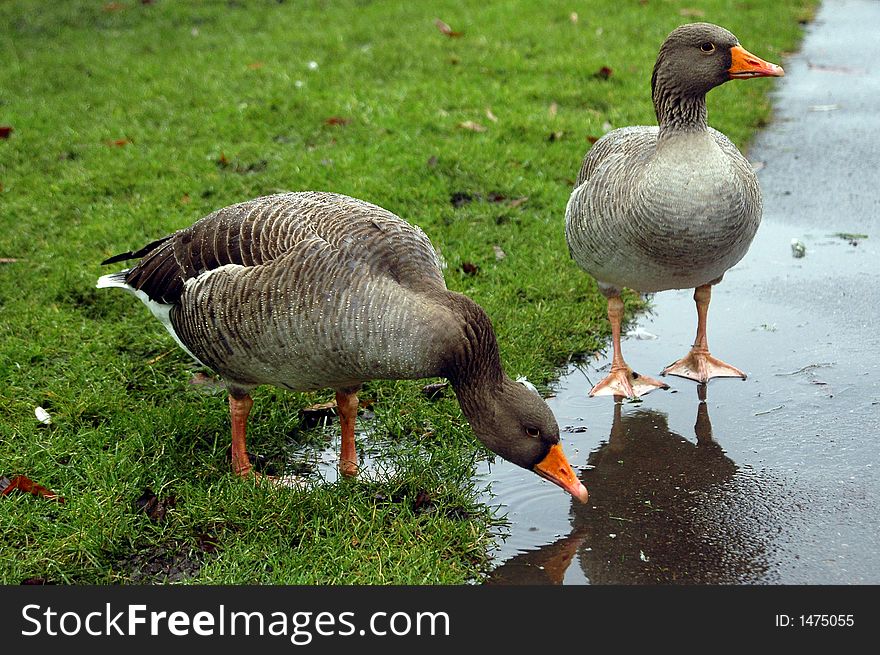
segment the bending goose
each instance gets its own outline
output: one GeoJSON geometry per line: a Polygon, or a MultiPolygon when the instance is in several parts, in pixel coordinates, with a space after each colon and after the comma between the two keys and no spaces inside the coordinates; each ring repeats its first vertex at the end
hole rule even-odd
{"type": "Polygon", "coordinates": [[[586,156],[566,209],[566,236],[570,252],[577,264],[597,279],[600,290],[608,298],[608,317],[612,327],[613,357],[610,374],[592,388],[590,395],[638,396],[669,385],[632,371],[621,354],[620,329],[624,309],[619,293],[624,286],[640,292],[693,288],[698,320],[695,343],[687,355],[661,371],[705,383],[712,377],[747,377],[742,371],[713,357],[708,350],[706,321],[712,286],[745,255],[761,221],[762,204],[758,182],[750,164],[727,137],[707,125],[706,93],[728,80],[783,75],[783,68],[750,54],[729,31],[710,23],[693,23],[676,28],[662,44],[652,75],[652,95],[658,126],[625,127],[611,131],[596,142],[586,156]]]}
{"type": "Polygon", "coordinates": [[[358,472],[354,433],[360,384],[378,378],[406,379],[447,376],[477,437],[493,452],[557,484],[585,503],[588,494],[562,453],[556,419],[541,397],[504,374],[491,321],[475,302],[446,288],[436,253],[423,231],[380,207],[349,197],[330,193],[304,192],[267,196],[218,210],[188,227],[137,250],[112,257],[103,264],[141,258],[133,268],[100,277],[97,287],[121,287],[142,300],[188,354],[223,377],[228,387],[232,434],[232,464],[235,474],[246,475],[252,470],[246,450],[246,424],[253,403],[248,392],[262,383],[299,391],[334,388],[342,433],[340,469],[347,476],[358,472]]]}

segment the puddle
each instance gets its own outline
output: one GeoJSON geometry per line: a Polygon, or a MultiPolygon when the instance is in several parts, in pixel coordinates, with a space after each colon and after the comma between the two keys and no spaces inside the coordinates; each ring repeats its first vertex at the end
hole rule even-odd
{"type": "MultiPolygon", "coordinates": [[[[713,354],[748,373],[748,380],[714,379],[704,388],[705,402],[693,381],[668,376],[671,391],[655,391],[638,402],[615,404],[610,397],[588,398],[588,391],[604,374],[610,351],[590,364],[568,368],[548,402],[559,420],[565,452],[591,495],[585,507],[523,470],[500,460],[480,471],[491,491],[484,499],[508,517],[509,531],[498,539],[492,584],[758,583],[856,583],[880,580],[880,545],[874,520],[880,487],[877,481],[880,393],[875,316],[872,265],[880,254],[870,238],[853,245],[830,230],[802,229],[765,220],[746,258],[714,290],[709,315],[709,344],[713,354]],[[805,244],[805,256],[792,257],[792,238],[805,244]]],[[[691,290],[655,293],[652,312],[640,318],[623,345],[624,355],[633,369],[652,376],[688,351],[695,332],[695,310],[691,290]]]]}

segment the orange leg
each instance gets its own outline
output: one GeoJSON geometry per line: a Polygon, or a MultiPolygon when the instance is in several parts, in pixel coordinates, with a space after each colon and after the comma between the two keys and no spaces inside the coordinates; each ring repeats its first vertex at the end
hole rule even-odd
{"type": "Polygon", "coordinates": [[[668,385],[652,378],[635,373],[627,364],[622,355],[620,338],[621,334],[621,325],[624,314],[624,305],[619,295],[608,297],[608,318],[611,324],[613,352],[611,371],[604,379],[594,386],[590,392],[589,396],[604,395],[613,395],[617,398],[626,397],[638,397],[658,388],[669,389],[668,385]]]}
{"type": "Polygon", "coordinates": [[[349,392],[337,390],[336,394],[337,410],[340,419],[342,439],[339,466],[341,473],[346,476],[355,476],[358,471],[357,457],[355,441],[355,425],[358,407],[357,390],[349,392]]]}
{"type": "Polygon", "coordinates": [[[740,370],[714,357],[709,353],[707,337],[707,317],[711,296],[711,285],[703,285],[695,289],[694,298],[696,304],[698,320],[696,338],[691,350],[687,355],[663,369],[662,375],[670,374],[704,383],[715,377],[738,377],[745,379],[747,375],[740,370]]]}
{"type": "Polygon", "coordinates": [[[230,393],[229,399],[232,433],[232,446],[231,451],[233,472],[241,476],[246,476],[251,472],[252,466],[249,460],[246,445],[246,435],[247,419],[253,405],[251,397],[247,394],[237,399],[230,393]]]}

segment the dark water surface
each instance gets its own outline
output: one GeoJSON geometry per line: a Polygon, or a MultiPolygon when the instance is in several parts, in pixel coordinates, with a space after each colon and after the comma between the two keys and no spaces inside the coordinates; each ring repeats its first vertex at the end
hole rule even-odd
{"type": "MultiPolygon", "coordinates": [[[[563,429],[564,448],[592,497],[586,506],[572,501],[547,482],[538,493],[529,473],[501,461],[483,473],[511,524],[510,535],[499,543],[493,583],[860,583],[880,581],[880,539],[878,535],[878,419],[880,408],[876,338],[866,345],[862,326],[855,326],[827,289],[828,271],[844,262],[855,287],[877,258],[877,250],[866,242],[856,247],[837,237],[775,224],[764,224],[748,257],[717,287],[710,310],[710,346],[714,354],[749,373],[748,380],[717,379],[704,386],[669,376],[670,391],[656,391],[633,403],[615,403],[610,397],[588,398],[589,388],[604,375],[608,358],[568,370],[550,403],[563,429]],[[788,242],[796,234],[808,247],[808,257],[793,259],[788,242]],[[802,307],[791,301],[799,297],[806,301],[802,307]]],[[[686,352],[693,339],[695,311],[690,291],[656,293],[653,312],[630,329],[657,339],[629,337],[623,344],[625,358],[637,370],[653,375],[686,352]]]]}

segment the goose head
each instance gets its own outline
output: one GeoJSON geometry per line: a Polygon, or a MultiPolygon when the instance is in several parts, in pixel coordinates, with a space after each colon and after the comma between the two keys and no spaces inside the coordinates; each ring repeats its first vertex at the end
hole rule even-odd
{"type": "Polygon", "coordinates": [[[661,46],[652,77],[652,88],[656,102],[658,95],[672,95],[680,97],[702,97],[713,88],[731,79],[747,79],[755,77],[784,76],[784,70],[780,66],[766,61],[752,54],[740,45],[738,39],[729,31],[716,25],[707,23],[691,23],[679,27],[672,31],[661,46]]]}
{"type": "Polygon", "coordinates": [[[503,458],[535,473],[559,486],[583,503],[589,498],[587,490],[577,478],[565,456],[560,441],[559,428],[553,413],[538,393],[519,382],[514,381],[505,375],[494,385],[484,387],[476,403],[466,401],[461,403],[476,437],[491,450],[503,458]]]}

